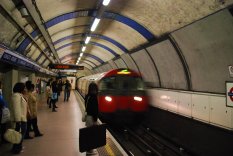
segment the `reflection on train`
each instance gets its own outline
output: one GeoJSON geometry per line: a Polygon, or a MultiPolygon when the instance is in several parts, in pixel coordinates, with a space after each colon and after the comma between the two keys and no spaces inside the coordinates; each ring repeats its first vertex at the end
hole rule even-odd
{"type": "Polygon", "coordinates": [[[85,77],[83,77],[78,80],[77,87],[82,96],[85,96],[87,93],[87,89],[90,83],[94,81],[98,85],[99,89],[98,99],[99,101],[99,109],[100,115],[106,119],[115,119],[119,121],[122,119],[125,121],[128,119],[131,120],[136,117],[141,117],[147,111],[148,105],[148,98],[147,94],[145,90],[144,83],[140,74],[132,70],[128,69],[115,69],[108,72],[93,75],[85,77]]]}

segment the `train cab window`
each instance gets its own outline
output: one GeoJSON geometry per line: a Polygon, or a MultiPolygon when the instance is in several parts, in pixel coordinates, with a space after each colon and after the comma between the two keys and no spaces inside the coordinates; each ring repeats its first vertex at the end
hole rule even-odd
{"type": "Polygon", "coordinates": [[[116,89],[116,77],[106,77],[108,78],[104,78],[100,83],[99,86],[99,90],[109,90],[116,89]]]}
{"type": "Polygon", "coordinates": [[[144,84],[141,78],[137,77],[129,77],[123,76],[125,77],[119,77],[118,80],[119,89],[126,90],[143,90],[145,89],[144,84]]]}

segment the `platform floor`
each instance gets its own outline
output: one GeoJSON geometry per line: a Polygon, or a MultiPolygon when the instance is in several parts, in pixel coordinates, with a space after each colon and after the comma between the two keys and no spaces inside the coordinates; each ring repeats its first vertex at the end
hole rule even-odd
{"type": "MultiPolygon", "coordinates": [[[[40,101],[38,105],[38,124],[40,131],[45,135],[41,137],[36,137],[32,139],[28,140],[24,140],[23,145],[25,147],[23,152],[19,154],[22,156],[83,156],[87,154],[85,152],[81,153],[79,151],[79,129],[85,127],[85,124],[81,120],[82,115],[79,102],[81,101],[73,90],[71,93],[70,100],[67,102],[63,102],[63,92],[60,97],[57,104],[58,108],[57,107],[57,112],[52,112],[48,107],[45,100],[46,100],[45,96],[43,95],[40,96],[40,101]]],[[[113,140],[109,138],[109,134],[107,132],[107,142],[109,142],[106,146],[106,151],[104,147],[97,149],[99,153],[95,155],[124,155],[119,153],[115,154],[115,150],[111,150],[109,143],[112,144],[113,140]]],[[[10,153],[11,144],[7,143],[5,144],[1,144],[0,149],[0,156],[7,156],[14,155],[10,153]]],[[[31,131],[31,136],[35,135],[31,131]]],[[[115,143],[113,147],[115,148],[115,143]]],[[[119,150],[116,151],[119,152],[119,150]]]]}

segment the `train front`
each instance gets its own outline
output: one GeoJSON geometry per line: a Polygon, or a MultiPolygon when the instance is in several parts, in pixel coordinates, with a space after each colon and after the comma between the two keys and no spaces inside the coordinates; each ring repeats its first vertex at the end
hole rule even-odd
{"type": "Polygon", "coordinates": [[[106,121],[130,122],[135,119],[137,120],[142,118],[145,114],[148,108],[148,97],[146,92],[144,83],[140,74],[128,69],[120,69],[109,72],[99,81],[99,111],[102,118],[106,119],[106,121]]]}

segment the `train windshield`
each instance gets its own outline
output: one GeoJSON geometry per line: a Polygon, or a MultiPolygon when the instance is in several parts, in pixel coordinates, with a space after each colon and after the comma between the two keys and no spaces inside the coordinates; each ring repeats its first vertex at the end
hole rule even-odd
{"type": "Polygon", "coordinates": [[[145,88],[143,80],[139,77],[120,76],[115,76],[113,77],[108,77],[101,80],[99,87],[100,90],[111,90],[115,89],[122,90],[144,90],[145,88]]]}

